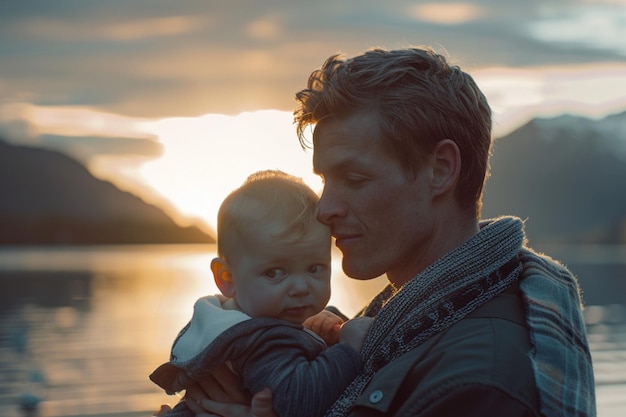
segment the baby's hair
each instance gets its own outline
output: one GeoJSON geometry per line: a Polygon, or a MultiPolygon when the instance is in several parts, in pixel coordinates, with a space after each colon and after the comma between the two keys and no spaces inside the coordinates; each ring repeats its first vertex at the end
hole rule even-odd
{"type": "Polygon", "coordinates": [[[239,244],[250,233],[255,233],[255,227],[271,223],[280,226],[274,237],[281,239],[292,239],[296,241],[307,233],[313,221],[317,221],[317,205],[320,197],[300,178],[278,170],[265,170],[252,173],[240,187],[231,192],[223,201],[218,212],[217,221],[217,247],[218,255],[226,259],[234,255],[239,244]]]}

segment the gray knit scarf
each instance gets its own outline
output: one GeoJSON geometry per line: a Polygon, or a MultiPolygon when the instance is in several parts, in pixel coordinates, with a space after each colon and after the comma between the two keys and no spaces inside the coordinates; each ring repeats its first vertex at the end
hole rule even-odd
{"type": "Polygon", "coordinates": [[[523,269],[517,256],[525,240],[520,219],[505,217],[486,225],[470,240],[433,263],[396,291],[389,285],[362,311],[364,315],[376,317],[363,346],[364,369],[348,387],[325,416],[345,416],[350,408],[379,369],[393,360],[415,348],[437,333],[449,327],[504,290],[517,279],[523,269]]]}

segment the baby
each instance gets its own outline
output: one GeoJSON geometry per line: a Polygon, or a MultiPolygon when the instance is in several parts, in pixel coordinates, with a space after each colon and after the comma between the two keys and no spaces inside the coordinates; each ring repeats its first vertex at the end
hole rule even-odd
{"type": "MultiPolygon", "coordinates": [[[[218,213],[217,256],[211,263],[211,270],[221,295],[203,297],[196,302],[192,319],[180,332],[173,345],[170,361],[157,368],[149,377],[170,394],[186,389],[225,363],[240,379],[242,388],[253,394],[268,386],[273,394],[273,408],[279,416],[319,417],[330,407],[362,368],[360,350],[372,320],[364,318],[346,321],[324,309],[330,297],[331,234],[329,229],[316,219],[318,196],[302,180],[279,171],[262,171],[253,174],[224,200],[218,213]]],[[[194,416],[183,400],[167,416],[194,416]]]]}

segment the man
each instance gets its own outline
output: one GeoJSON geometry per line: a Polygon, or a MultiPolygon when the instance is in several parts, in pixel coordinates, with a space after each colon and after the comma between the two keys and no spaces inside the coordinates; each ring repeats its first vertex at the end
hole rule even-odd
{"type": "MultiPolygon", "coordinates": [[[[311,146],[304,138],[305,127],[315,125],[312,141],[314,170],[325,180],[317,217],[330,227],[343,256],[343,271],[354,279],[370,279],[385,273],[390,283],[361,313],[375,318],[362,350],[364,369],[326,414],[332,416],[562,416],[595,416],[594,380],[576,279],[561,265],[526,248],[522,222],[513,216],[480,222],[482,189],[487,173],[491,141],[491,113],[486,99],[470,76],[427,47],[389,51],[377,48],[350,59],[332,56],[310,76],[307,88],[296,94],[299,105],[295,113],[301,144],[311,146]]],[[[256,398],[251,412],[259,416],[272,415],[267,403],[270,393],[264,391],[256,398]]],[[[208,411],[230,415],[243,409],[209,401],[199,402],[208,411]]]]}

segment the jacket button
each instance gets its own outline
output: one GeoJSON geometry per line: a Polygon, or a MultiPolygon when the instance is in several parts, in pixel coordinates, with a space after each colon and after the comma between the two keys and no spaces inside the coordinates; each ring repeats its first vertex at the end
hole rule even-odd
{"type": "Polygon", "coordinates": [[[375,404],[379,402],[383,399],[383,395],[382,391],[378,390],[377,390],[375,391],[374,391],[370,394],[369,399],[371,403],[375,404]]]}

